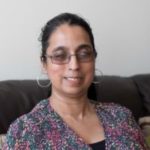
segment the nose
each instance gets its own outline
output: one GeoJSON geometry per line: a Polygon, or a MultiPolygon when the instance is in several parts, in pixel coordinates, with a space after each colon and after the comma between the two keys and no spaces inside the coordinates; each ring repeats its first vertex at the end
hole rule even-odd
{"type": "Polygon", "coordinates": [[[69,69],[72,70],[78,70],[79,68],[79,62],[76,56],[77,55],[70,55],[70,60],[68,66],[69,64],[69,69]]]}

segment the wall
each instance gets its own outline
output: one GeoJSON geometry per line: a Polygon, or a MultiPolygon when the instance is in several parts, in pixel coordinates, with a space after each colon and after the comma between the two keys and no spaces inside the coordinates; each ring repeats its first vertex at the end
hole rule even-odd
{"type": "Polygon", "coordinates": [[[99,55],[97,61],[97,67],[103,71],[103,74],[118,75],[128,76],[139,73],[150,73],[150,9],[150,0],[102,0],[97,1],[85,0],[21,0],[0,0],[0,80],[13,79],[33,79],[40,75],[41,69],[39,58],[40,52],[40,43],[38,39],[42,26],[51,18],[61,12],[65,12],[67,11],[79,14],[88,20],[92,26],[95,38],[96,47],[99,55]]]}

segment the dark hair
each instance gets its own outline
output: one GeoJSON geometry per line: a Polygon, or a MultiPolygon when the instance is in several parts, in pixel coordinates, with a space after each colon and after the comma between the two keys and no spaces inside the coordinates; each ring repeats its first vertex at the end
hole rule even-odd
{"type": "Polygon", "coordinates": [[[95,55],[96,58],[97,53],[95,48],[94,39],[91,27],[90,26],[84,19],[79,16],[75,14],[69,13],[63,13],[59,15],[58,15],[47,22],[47,24],[42,28],[42,32],[41,33],[40,39],[42,46],[41,60],[44,62],[46,61],[46,56],[45,58],[46,52],[46,51],[49,45],[48,46],[48,41],[51,35],[60,25],[64,24],[73,25],[77,25],[83,28],[88,34],[91,41],[91,45],[92,44],[95,55]]]}

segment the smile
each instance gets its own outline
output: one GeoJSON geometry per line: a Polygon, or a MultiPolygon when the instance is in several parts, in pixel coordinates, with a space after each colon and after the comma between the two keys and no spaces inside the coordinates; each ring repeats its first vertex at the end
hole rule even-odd
{"type": "Polygon", "coordinates": [[[80,77],[65,77],[65,79],[72,80],[78,80],[82,78],[80,77]]]}

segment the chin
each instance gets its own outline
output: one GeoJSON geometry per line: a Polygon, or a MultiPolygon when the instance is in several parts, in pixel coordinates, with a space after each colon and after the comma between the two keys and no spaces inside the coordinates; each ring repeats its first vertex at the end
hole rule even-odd
{"type": "Polygon", "coordinates": [[[86,90],[82,88],[78,88],[80,87],[76,88],[65,88],[64,92],[69,95],[73,97],[76,97],[87,94],[87,88],[86,90]]]}

